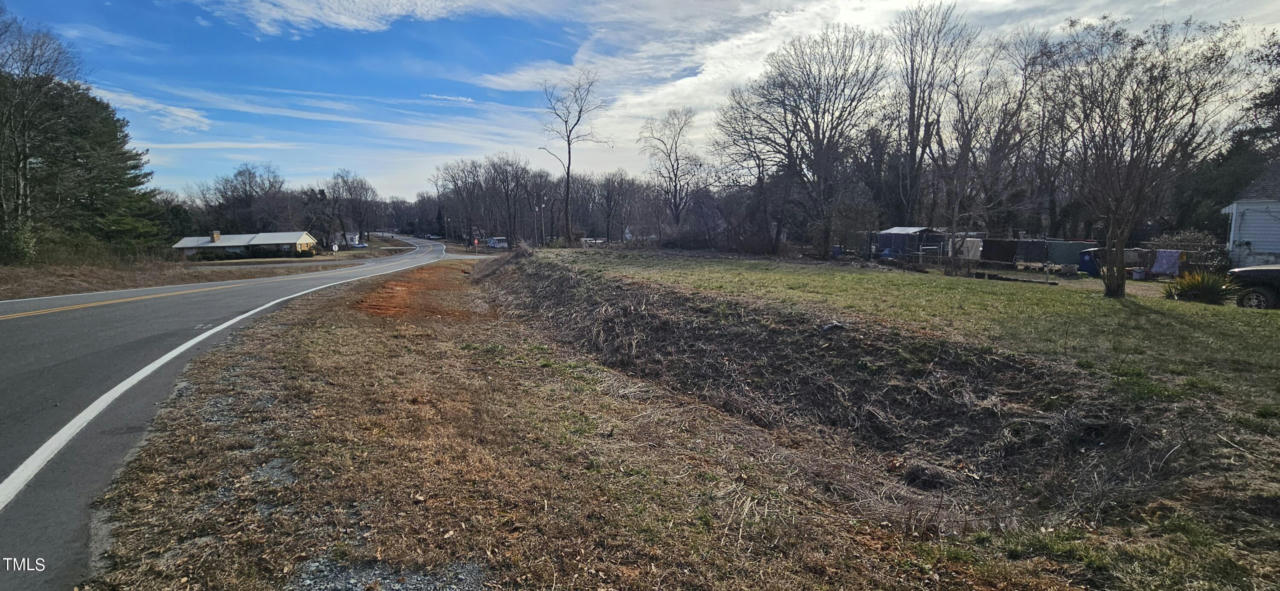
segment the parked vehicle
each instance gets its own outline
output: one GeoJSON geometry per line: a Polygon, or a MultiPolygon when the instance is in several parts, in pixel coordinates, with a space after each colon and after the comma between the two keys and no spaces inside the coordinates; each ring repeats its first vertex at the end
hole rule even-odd
{"type": "Polygon", "coordinates": [[[508,248],[508,240],[504,237],[491,237],[486,240],[486,246],[489,248],[508,248]]]}
{"type": "Polygon", "coordinates": [[[1237,303],[1240,307],[1266,309],[1280,307],[1280,265],[1264,265],[1238,268],[1228,271],[1228,276],[1242,289],[1237,298],[1237,303]]]}

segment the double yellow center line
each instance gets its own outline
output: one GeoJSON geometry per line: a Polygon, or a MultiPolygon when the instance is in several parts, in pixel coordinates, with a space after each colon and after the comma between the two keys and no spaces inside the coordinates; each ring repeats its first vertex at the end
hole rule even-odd
{"type": "MultiPolygon", "coordinates": [[[[251,283],[247,282],[170,292],[107,300],[9,314],[0,316],[0,321],[96,307],[101,306],[160,298],[221,290],[248,285],[255,285],[300,278],[313,277],[317,275],[347,271],[355,271],[355,268],[337,269],[315,273],[303,273],[251,283]]],[[[393,263],[380,263],[359,270],[367,271],[386,266],[393,263]]]]}

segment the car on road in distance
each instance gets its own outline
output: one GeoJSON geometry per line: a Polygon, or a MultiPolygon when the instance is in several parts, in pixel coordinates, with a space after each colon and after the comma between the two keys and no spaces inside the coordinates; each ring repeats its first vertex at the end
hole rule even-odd
{"type": "Polygon", "coordinates": [[[1263,309],[1275,308],[1280,305],[1280,265],[1263,265],[1259,266],[1243,267],[1228,271],[1228,275],[1241,290],[1237,298],[1237,304],[1241,307],[1263,309]]]}

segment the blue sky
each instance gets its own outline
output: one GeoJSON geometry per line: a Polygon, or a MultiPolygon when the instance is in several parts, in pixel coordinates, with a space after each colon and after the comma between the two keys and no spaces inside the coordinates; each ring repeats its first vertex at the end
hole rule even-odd
{"type": "MultiPolygon", "coordinates": [[[[83,61],[85,80],[130,120],[135,145],[150,150],[155,185],[174,190],[230,172],[241,162],[272,162],[294,183],[311,183],[345,167],[369,177],[384,196],[410,197],[429,186],[434,167],[448,160],[505,151],[519,153],[537,166],[553,169],[557,164],[537,148],[550,142],[542,131],[540,82],[564,79],[575,65],[598,69],[609,108],[596,120],[596,132],[612,141],[586,147],[578,160],[587,171],[625,168],[640,174],[645,166],[634,140],[643,119],[674,107],[692,106],[699,113],[697,138],[704,141],[716,107],[729,88],[759,73],[764,56],[786,39],[835,21],[881,29],[904,3],[884,0],[49,0],[7,0],[10,12],[55,32],[76,49],[83,61]]],[[[1244,19],[1251,28],[1280,24],[1280,3],[1266,2],[1112,1],[972,0],[959,4],[974,23],[997,31],[1026,26],[1055,26],[1070,16],[1089,17],[1108,13],[1141,22],[1164,18],[1244,19]]]]}

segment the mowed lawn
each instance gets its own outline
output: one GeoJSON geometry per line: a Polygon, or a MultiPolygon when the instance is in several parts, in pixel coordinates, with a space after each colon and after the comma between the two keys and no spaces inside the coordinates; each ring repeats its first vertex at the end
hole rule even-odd
{"type": "MultiPolygon", "coordinates": [[[[1256,310],[1198,304],[1144,296],[1109,299],[1096,292],[1071,286],[1005,282],[898,271],[863,269],[842,265],[792,263],[766,260],[713,258],[649,252],[591,250],[547,253],[584,270],[714,292],[822,307],[844,315],[937,333],[951,338],[1035,355],[1072,361],[1084,369],[1108,373],[1121,394],[1169,400],[1193,396],[1212,396],[1221,400],[1244,425],[1264,435],[1280,435],[1277,404],[1280,399],[1280,310],[1256,310]]],[[[1150,289],[1132,290],[1151,294],[1150,289]]]]}

